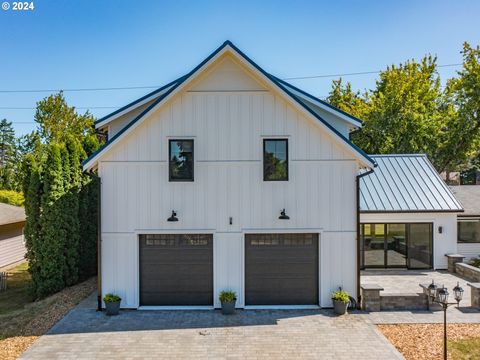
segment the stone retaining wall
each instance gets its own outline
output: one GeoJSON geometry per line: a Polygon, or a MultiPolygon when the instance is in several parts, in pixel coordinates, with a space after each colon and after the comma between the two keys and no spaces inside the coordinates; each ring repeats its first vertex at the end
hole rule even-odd
{"type": "Polygon", "coordinates": [[[427,309],[428,304],[428,300],[426,295],[422,293],[382,293],[380,296],[380,308],[382,311],[401,310],[423,310],[427,309]]]}
{"type": "Polygon", "coordinates": [[[456,263],[455,266],[455,272],[459,275],[465,278],[469,281],[476,282],[480,282],[480,268],[474,267],[474,266],[463,263],[456,263]]]}
{"type": "Polygon", "coordinates": [[[398,310],[424,310],[428,308],[428,299],[426,295],[422,293],[379,293],[384,290],[382,287],[376,284],[365,284],[361,286],[362,294],[362,301],[361,308],[366,311],[372,312],[398,310]]]}

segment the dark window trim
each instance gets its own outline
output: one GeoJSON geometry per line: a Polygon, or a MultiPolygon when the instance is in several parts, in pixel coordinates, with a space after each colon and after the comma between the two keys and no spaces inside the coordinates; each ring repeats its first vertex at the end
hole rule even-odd
{"type": "Polygon", "coordinates": [[[460,223],[464,223],[473,222],[477,221],[480,222],[480,218],[477,216],[472,216],[470,219],[466,217],[460,218],[457,219],[457,244],[480,244],[480,240],[478,241],[465,241],[460,239],[460,223]]]}
{"type": "Polygon", "coordinates": [[[289,145],[288,138],[263,138],[263,181],[289,181],[289,145]],[[266,148],[266,142],[269,141],[285,141],[286,143],[286,160],[287,166],[286,173],[286,177],[285,179],[281,179],[275,180],[266,179],[266,164],[265,160],[266,148]]]}
{"type": "Polygon", "coordinates": [[[170,138],[168,142],[169,155],[168,156],[168,166],[169,182],[194,182],[195,156],[194,157],[195,148],[194,143],[194,139],[190,138],[170,138]],[[192,144],[192,178],[190,179],[172,179],[171,174],[171,142],[173,142],[174,141],[190,141],[192,144]]]}
{"type": "Polygon", "coordinates": [[[428,269],[434,269],[434,258],[435,234],[434,223],[426,221],[416,222],[363,222],[360,224],[361,230],[361,258],[362,256],[360,267],[361,270],[372,269],[378,268],[379,269],[398,268],[412,270],[428,270],[425,268],[409,267],[408,254],[410,238],[410,225],[413,224],[430,225],[431,234],[430,241],[431,248],[430,259],[430,266],[428,269]],[[393,224],[399,224],[406,225],[406,266],[384,266],[387,264],[386,260],[386,253],[384,256],[384,265],[375,265],[365,266],[365,253],[363,237],[364,237],[364,226],[368,225],[372,226],[377,224],[380,225],[384,225],[384,244],[386,243],[387,235],[387,226],[393,224]]]}

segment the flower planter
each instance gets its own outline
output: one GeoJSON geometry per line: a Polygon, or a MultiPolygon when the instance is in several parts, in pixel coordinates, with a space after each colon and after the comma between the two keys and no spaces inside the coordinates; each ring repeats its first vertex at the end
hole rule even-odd
{"type": "Polygon", "coordinates": [[[222,302],[221,304],[222,314],[227,315],[233,314],[235,311],[235,305],[236,301],[231,301],[229,302],[222,302]]]}
{"type": "Polygon", "coordinates": [[[333,300],[334,310],[335,314],[340,315],[344,315],[347,311],[348,303],[346,303],[342,301],[333,300]]]}
{"type": "Polygon", "coordinates": [[[120,301],[116,301],[114,302],[108,302],[104,305],[106,305],[106,315],[110,316],[119,314],[120,305],[120,301]]]}

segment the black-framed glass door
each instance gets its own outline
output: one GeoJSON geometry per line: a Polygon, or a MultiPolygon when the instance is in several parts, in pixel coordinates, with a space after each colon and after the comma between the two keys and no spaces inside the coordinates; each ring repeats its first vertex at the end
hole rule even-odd
{"type": "Polygon", "coordinates": [[[396,268],[427,269],[432,268],[433,254],[433,225],[430,223],[366,223],[361,225],[361,268],[396,268]]]}

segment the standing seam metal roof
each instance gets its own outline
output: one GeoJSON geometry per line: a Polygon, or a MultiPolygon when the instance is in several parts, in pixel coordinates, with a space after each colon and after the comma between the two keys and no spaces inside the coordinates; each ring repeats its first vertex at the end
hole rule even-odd
{"type": "Polygon", "coordinates": [[[403,155],[369,155],[376,161],[378,166],[374,170],[374,172],[361,178],[360,185],[360,208],[362,213],[371,212],[463,212],[462,206],[438,174],[424,153],[403,155]]]}

